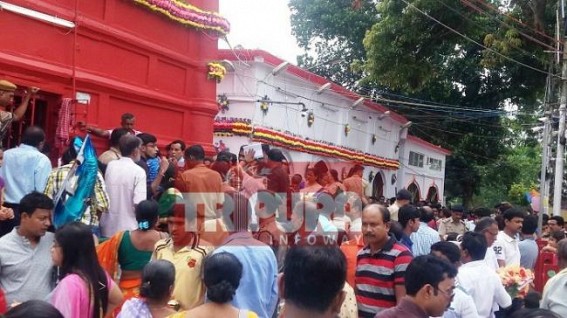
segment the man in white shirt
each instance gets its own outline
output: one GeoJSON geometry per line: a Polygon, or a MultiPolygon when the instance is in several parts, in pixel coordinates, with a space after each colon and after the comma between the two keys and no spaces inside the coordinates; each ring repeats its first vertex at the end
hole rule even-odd
{"type": "Polygon", "coordinates": [[[486,254],[484,259],[487,266],[495,271],[498,270],[499,266],[493,247],[493,245],[499,233],[497,221],[490,217],[483,217],[476,224],[474,232],[483,234],[486,240],[487,244],[487,249],[486,254]]]}
{"type": "Polygon", "coordinates": [[[487,249],[487,245],[485,237],[481,233],[468,232],[464,234],[461,244],[461,259],[463,264],[459,269],[459,273],[457,276],[457,282],[474,300],[479,316],[489,318],[495,317],[493,309],[498,305],[503,308],[509,307],[512,303],[511,297],[504,288],[498,275],[487,267],[484,260],[487,249]]]}
{"type": "MultiPolygon", "coordinates": [[[[451,318],[455,317],[466,318],[479,318],[478,313],[473,300],[471,296],[457,283],[454,290],[454,296],[449,307],[444,313],[443,318],[451,318]]],[[[453,242],[443,241],[439,241],[431,246],[431,254],[444,259],[452,263],[458,269],[462,264],[460,259],[461,253],[459,246],[453,242]]]]}
{"type": "Polygon", "coordinates": [[[135,216],[135,206],[147,197],[146,173],[140,166],[134,163],[140,160],[141,152],[139,147],[143,144],[139,138],[130,134],[121,137],[119,144],[122,157],[109,163],[105,174],[105,179],[108,195],[110,200],[108,213],[102,215],[100,222],[102,235],[104,237],[110,237],[119,231],[130,230],[135,230],[138,225],[135,216]]]}
{"type": "Polygon", "coordinates": [[[402,189],[396,193],[396,201],[390,206],[388,208],[389,211],[391,216],[391,220],[396,221],[398,221],[398,212],[400,208],[404,206],[409,204],[411,199],[412,199],[412,193],[405,189],[402,189]]]}
{"type": "Polygon", "coordinates": [[[519,248],[519,238],[518,236],[521,230],[523,224],[523,220],[526,214],[521,208],[512,208],[505,211],[503,214],[505,225],[504,230],[499,232],[499,233],[493,247],[495,253],[500,267],[511,265],[515,265],[520,266],[521,256],[519,248]]]}
{"type": "MultiPolygon", "coordinates": [[[[140,134],[140,131],[134,129],[135,123],[135,115],[129,113],[125,113],[121,115],[121,120],[120,127],[128,130],[131,134],[136,135],[140,134]]],[[[110,139],[112,133],[114,129],[102,129],[81,123],[83,127],[87,132],[100,137],[110,139]]]]}
{"type": "Polygon", "coordinates": [[[184,168],[185,166],[184,152],[186,148],[186,144],[181,140],[175,140],[169,144],[166,148],[168,156],[171,161],[175,163],[178,168],[184,168]]]}

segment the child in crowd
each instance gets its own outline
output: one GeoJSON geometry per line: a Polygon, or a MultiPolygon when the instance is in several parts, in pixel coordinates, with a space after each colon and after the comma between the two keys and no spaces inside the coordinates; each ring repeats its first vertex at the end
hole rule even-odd
{"type": "Polygon", "coordinates": [[[555,231],[553,232],[552,232],[549,238],[548,243],[546,246],[542,248],[541,252],[548,252],[556,254],[557,250],[557,245],[559,241],[565,238],[565,232],[561,231],[555,231]]]}
{"type": "Polygon", "coordinates": [[[118,318],[126,318],[130,317],[145,318],[164,318],[174,314],[176,312],[168,304],[172,294],[175,276],[175,267],[171,262],[164,260],[157,260],[149,263],[144,267],[142,275],[142,285],[140,289],[140,298],[133,298],[125,302],[119,315],[118,318]]]}

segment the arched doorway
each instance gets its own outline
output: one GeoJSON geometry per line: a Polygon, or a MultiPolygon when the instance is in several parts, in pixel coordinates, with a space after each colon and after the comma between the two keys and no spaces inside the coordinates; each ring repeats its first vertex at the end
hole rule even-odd
{"type": "Polygon", "coordinates": [[[414,203],[418,202],[420,199],[420,194],[419,187],[416,183],[415,181],[408,186],[407,190],[412,194],[412,198],[411,202],[414,203]]]}
{"type": "Polygon", "coordinates": [[[384,195],[384,182],[382,176],[383,175],[379,172],[378,171],[374,177],[373,183],[373,187],[372,196],[376,197],[374,198],[379,198],[384,195]]]}
{"type": "Polygon", "coordinates": [[[437,188],[434,186],[430,186],[430,187],[428,190],[427,196],[426,198],[428,202],[439,202],[439,194],[437,188]]]}

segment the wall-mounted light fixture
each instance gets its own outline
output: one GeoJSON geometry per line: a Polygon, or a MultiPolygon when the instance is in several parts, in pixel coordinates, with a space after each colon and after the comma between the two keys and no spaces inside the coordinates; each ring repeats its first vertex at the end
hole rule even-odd
{"type": "Polygon", "coordinates": [[[0,2],[0,10],[8,11],[19,14],[38,20],[52,24],[58,26],[69,28],[75,28],[75,23],[71,21],[63,19],[50,15],[34,10],[1,1],[0,2]]]}
{"type": "Polygon", "coordinates": [[[300,103],[300,104],[302,107],[302,109],[300,111],[301,117],[306,117],[308,112],[308,109],[307,109],[305,104],[304,103],[300,103]]]}

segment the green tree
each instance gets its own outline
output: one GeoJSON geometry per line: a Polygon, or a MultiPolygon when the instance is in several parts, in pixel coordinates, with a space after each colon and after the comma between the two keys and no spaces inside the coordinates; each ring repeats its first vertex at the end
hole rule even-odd
{"type": "Polygon", "coordinates": [[[460,197],[465,205],[472,205],[473,197],[490,188],[499,189],[489,195],[507,197],[513,184],[527,184],[519,180],[518,168],[508,160],[515,147],[534,146],[537,140],[525,131],[525,127],[534,123],[532,113],[540,110],[549,59],[544,51],[555,45],[554,41],[540,32],[552,31],[554,4],[543,0],[490,1],[406,0],[359,1],[362,8],[358,10],[352,8],[353,1],[339,0],[291,0],[293,31],[302,47],[312,50],[300,59],[300,63],[318,73],[349,87],[356,83],[359,92],[377,95],[377,100],[413,121],[411,133],[452,150],[446,166],[446,193],[448,197],[460,197]],[[512,118],[508,118],[505,108],[515,107],[521,112],[512,118]],[[325,63],[338,58],[346,64],[325,63]],[[506,15],[493,11],[496,6],[506,11],[506,15]]]}
{"type": "Polygon", "coordinates": [[[298,57],[298,64],[302,67],[310,70],[333,81],[351,89],[356,89],[357,82],[363,77],[362,69],[354,66],[365,60],[366,53],[362,42],[366,32],[377,22],[377,11],[373,0],[360,1],[360,7],[353,9],[353,0],[290,0],[292,32],[297,39],[299,46],[309,52],[298,57]]]}

